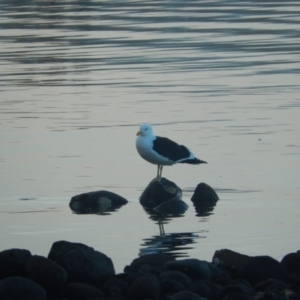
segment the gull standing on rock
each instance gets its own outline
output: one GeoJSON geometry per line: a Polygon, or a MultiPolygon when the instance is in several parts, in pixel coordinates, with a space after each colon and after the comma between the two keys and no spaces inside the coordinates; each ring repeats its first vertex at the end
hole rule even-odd
{"type": "Polygon", "coordinates": [[[141,157],[147,161],[158,166],[157,176],[154,180],[160,181],[162,174],[162,170],[164,165],[172,165],[178,163],[196,164],[207,163],[193,156],[194,155],[189,149],[182,145],[180,145],[173,141],[165,137],[154,136],[152,128],[149,124],[142,124],[137,134],[136,145],[137,150],[141,157]]]}

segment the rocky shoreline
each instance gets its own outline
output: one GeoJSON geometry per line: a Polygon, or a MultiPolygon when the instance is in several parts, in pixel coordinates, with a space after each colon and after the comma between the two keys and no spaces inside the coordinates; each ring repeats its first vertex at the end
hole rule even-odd
{"type": "Polygon", "coordinates": [[[177,260],[173,257],[165,254],[152,254],[138,257],[125,267],[123,273],[116,274],[112,260],[106,255],[83,244],[64,241],[58,241],[53,244],[47,257],[30,254],[30,250],[22,249],[11,249],[0,252],[0,300],[7,300],[61,300],[65,299],[80,300],[96,299],[135,300],[149,299],[160,300],[168,299],[177,300],[187,299],[228,300],[236,299],[249,300],[253,299],[276,300],[300,300],[300,251],[285,255],[280,262],[269,256],[257,256],[251,257],[226,249],[216,251],[211,262],[195,258],[177,260]]]}
{"type": "MultiPolygon", "coordinates": [[[[74,243],[67,241],[56,241],[52,246],[47,257],[32,254],[28,249],[10,249],[0,252],[0,300],[140,300],[148,299],[159,300],[236,300],[300,300],[300,251],[285,255],[280,262],[267,255],[251,257],[226,249],[215,251],[211,262],[200,259],[202,257],[181,259],[174,255],[161,253],[144,255],[136,258],[129,264],[125,266],[122,273],[116,274],[113,262],[109,256],[81,243],[74,243]]],[[[182,191],[176,184],[162,177],[161,180],[150,182],[140,197],[140,203],[153,220],[162,222],[166,217],[177,217],[183,215],[188,208],[187,204],[181,199],[182,191]]],[[[108,191],[96,191],[73,196],[69,205],[74,214],[99,214],[113,211],[120,208],[128,202],[125,198],[108,191]]],[[[201,183],[196,187],[191,200],[198,216],[206,216],[211,213],[219,198],[213,189],[205,183],[201,183]]]]}

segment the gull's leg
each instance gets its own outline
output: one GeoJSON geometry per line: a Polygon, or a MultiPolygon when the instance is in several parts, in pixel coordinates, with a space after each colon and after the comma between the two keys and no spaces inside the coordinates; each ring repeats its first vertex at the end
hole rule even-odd
{"type": "Polygon", "coordinates": [[[161,177],[162,169],[162,165],[157,165],[157,174],[156,178],[153,179],[152,182],[159,181],[160,181],[161,177]]]}
{"type": "Polygon", "coordinates": [[[162,176],[162,173],[163,165],[160,165],[159,179],[160,180],[162,176]]]}

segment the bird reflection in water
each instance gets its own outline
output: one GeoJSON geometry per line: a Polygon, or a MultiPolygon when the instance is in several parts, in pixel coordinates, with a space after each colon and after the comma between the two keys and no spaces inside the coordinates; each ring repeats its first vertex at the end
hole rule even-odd
{"type": "Polygon", "coordinates": [[[193,249],[192,244],[195,244],[197,239],[205,238],[206,230],[195,232],[165,233],[165,225],[171,222],[173,218],[184,217],[184,214],[168,214],[168,216],[165,216],[159,213],[152,209],[146,208],[144,206],[144,210],[151,216],[149,218],[154,221],[158,225],[159,229],[159,234],[148,238],[143,239],[143,243],[140,249],[139,256],[142,256],[152,254],[166,254],[170,255],[175,258],[184,257],[188,257],[188,250],[193,249]]]}

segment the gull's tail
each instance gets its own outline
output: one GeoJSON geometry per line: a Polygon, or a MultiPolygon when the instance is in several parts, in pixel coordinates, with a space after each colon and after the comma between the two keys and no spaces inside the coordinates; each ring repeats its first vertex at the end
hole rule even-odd
{"type": "Polygon", "coordinates": [[[179,163],[195,164],[200,164],[204,163],[207,164],[207,162],[199,159],[197,158],[188,158],[188,159],[180,161],[179,163]]]}

